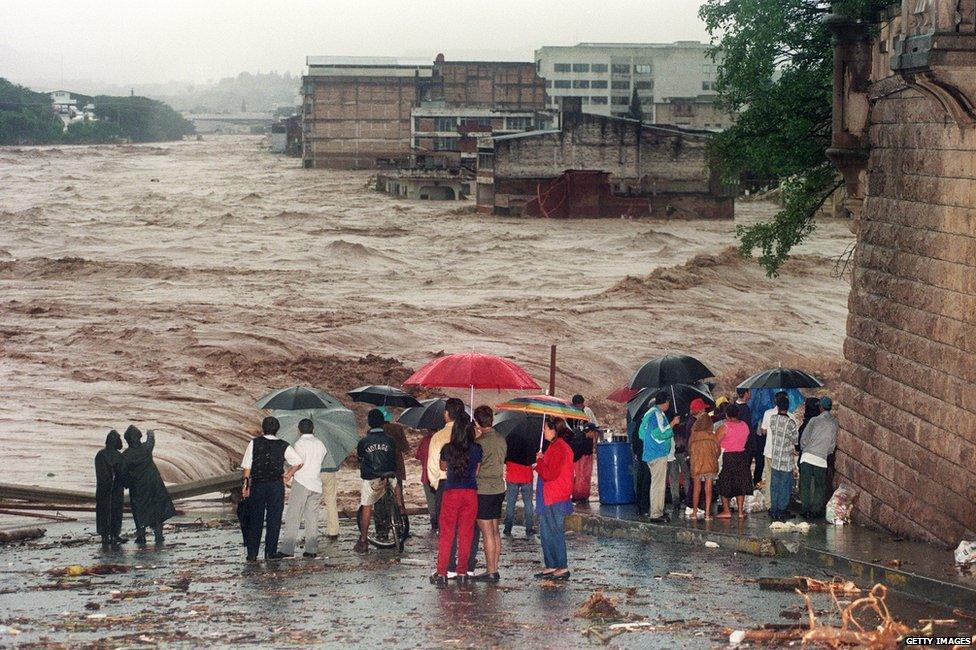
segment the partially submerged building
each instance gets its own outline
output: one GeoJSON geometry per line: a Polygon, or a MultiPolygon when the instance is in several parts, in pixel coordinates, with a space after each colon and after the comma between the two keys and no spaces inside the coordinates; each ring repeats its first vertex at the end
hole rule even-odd
{"type": "Polygon", "coordinates": [[[308,73],[303,79],[303,165],[308,167],[371,168],[401,164],[413,150],[424,152],[452,152],[458,166],[467,157],[473,168],[477,136],[537,128],[544,123],[545,87],[532,62],[445,61],[442,54],[434,62],[414,61],[377,57],[307,57],[308,73]]]}
{"type": "Polygon", "coordinates": [[[904,0],[881,14],[875,27],[835,14],[827,19],[835,36],[833,138],[827,155],[844,175],[857,245],[852,264],[853,271],[838,414],[840,422],[836,467],[838,480],[860,491],[853,513],[858,520],[904,535],[950,546],[976,538],[976,238],[976,0],[904,0]]]}
{"type": "Polygon", "coordinates": [[[480,142],[477,175],[477,210],[489,214],[559,217],[592,217],[649,216],[675,218],[732,218],[734,206],[733,191],[722,183],[718,172],[710,163],[707,147],[710,133],[672,126],[647,124],[632,119],[583,113],[579,98],[565,98],[558,128],[495,137],[480,142]]]}

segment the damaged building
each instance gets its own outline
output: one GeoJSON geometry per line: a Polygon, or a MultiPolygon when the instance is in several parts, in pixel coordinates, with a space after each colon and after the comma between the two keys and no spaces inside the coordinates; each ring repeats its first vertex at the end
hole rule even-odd
{"type": "Polygon", "coordinates": [[[579,98],[563,98],[558,128],[495,137],[482,141],[479,150],[476,193],[478,211],[489,214],[558,217],[648,217],[732,219],[734,207],[734,190],[722,183],[718,171],[710,163],[708,152],[709,133],[668,125],[650,125],[633,119],[584,113],[579,98]]]}
{"type": "Polygon", "coordinates": [[[458,167],[466,158],[473,171],[478,136],[540,128],[546,125],[545,82],[537,76],[533,62],[446,61],[441,54],[432,62],[376,57],[307,57],[308,72],[303,78],[303,166],[362,169],[408,165],[411,151],[437,153],[437,158],[458,167]]]}

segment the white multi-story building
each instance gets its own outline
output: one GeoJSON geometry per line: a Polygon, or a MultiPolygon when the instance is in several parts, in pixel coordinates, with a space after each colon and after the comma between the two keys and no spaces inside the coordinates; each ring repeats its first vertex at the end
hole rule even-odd
{"type": "MultiPolygon", "coordinates": [[[[671,44],[583,43],[572,46],[545,46],[535,51],[537,74],[546,80],[547,106],[557,108],[560,97],[577,96],[582,98],[584,112],[606,115],[627,113],[635,88],[641,101],[645,120],[655,122],[655,105],[668,103],[676,99],[696,99],[700,101],[714,95],[717,64],[708,53],[709,45],[693,41],[679,41],[671,44]]],[[[724,128],[716,123],[715,128],[724,128]]]]}

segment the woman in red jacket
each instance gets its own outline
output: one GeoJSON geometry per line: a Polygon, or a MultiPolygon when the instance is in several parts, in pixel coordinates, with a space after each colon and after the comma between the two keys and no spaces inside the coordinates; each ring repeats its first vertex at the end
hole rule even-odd
{"type": "Polygon", "coordinates": [[[565,438],[566,432],[572,433],[562,418],[545,418],[544,437],[549,444],[545,451],[537,455],[536,468],[539,478],[536,509],[540,527],[540,539],[546,569],[534,577],[554,580],[569,580],[570,574],[568,567],[564,523],[565,517],[572,512],[573,453],[565,438]]]}

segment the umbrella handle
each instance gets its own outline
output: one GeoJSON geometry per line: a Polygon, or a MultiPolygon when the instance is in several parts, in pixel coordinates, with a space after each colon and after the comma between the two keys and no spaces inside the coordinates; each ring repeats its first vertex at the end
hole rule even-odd
{"type": "Polygon", "coordinates": [[[547,415],[543,413],[542,423],[542,427],[540,432],[540,436],[539,451],[541,452],[544,440],[544,436],[546,420],[547,415]]]}

